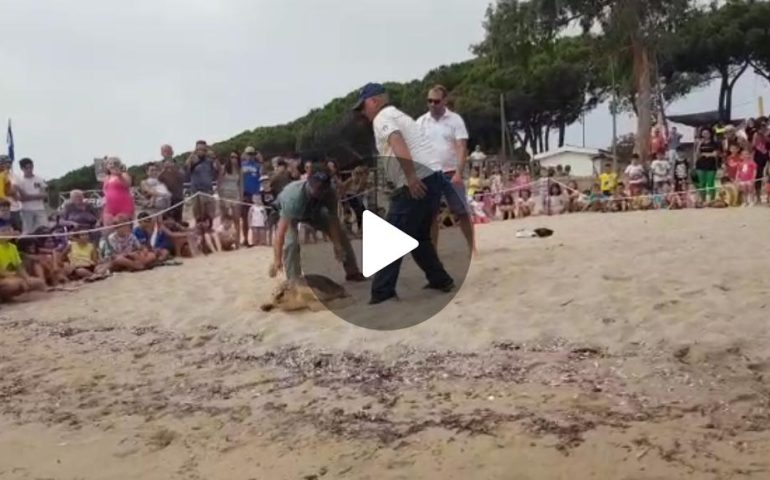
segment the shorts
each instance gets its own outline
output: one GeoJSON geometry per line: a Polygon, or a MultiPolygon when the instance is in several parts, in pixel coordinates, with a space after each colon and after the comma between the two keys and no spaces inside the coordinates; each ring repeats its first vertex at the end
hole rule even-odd
{"type": "Polygon", "coordinates": [[[195,220],[205,217],[207,217],[213,220],[216,216],[217,210],[216,199],[208,195],[198,195],[195,199],[193,207],[193,212],[195,220]]]}
{"type": "Polygon", "coordinates": [[[444,197],[451,213],[457,216],[467,215],[470,213],[467,201],[467,195],[464,183],[459,185],[452,182],[451,180],[455,173],[454,171],[443,172],[443,180],[441,188],[441,193],[444,197]]]}
{"type": "Polygon", "coordinates": [[[683,179],[675,179],[674,182],[674,191],[677,192],[684,192],[686,189],[687,185],[687,181],[683,179]]]}

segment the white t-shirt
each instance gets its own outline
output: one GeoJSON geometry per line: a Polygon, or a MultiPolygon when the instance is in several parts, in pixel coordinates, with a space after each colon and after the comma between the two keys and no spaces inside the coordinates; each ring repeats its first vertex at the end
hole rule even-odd
{"type": "Polygon", "coordinates": [[[625,173],[629,179],[629,183],[638,184],[642,184],[647,182],[645,177],[643,165],[635,165],[631,164],[626,168],[625,173]]]}
{"type": "Polygon", "coordinates": [[[429,111],[417,119],[417,123],[428,137],[437,151],[444,172],[457,170],[459,163],[459,157],[457,147],[457,141],[468,140],[468,133],[464,122],[460,115],[446,108],[444,115],[438,119],[434,118],[429,111]]]}
{"type": "Polygon", "coordinates": [[[653,180],[656,182],[663,182],[668,180],[669,174],[671,169],[669,161],[657,159],[651,163],[651,168],[653,175],[653,180]]]}
{"type": "Polygon", "coordinates": [[[381,157],[389,157],[385,161],[385,177],[397,187],[405,185],[405,177],[398,160],[394,157],[388,141],[392,133],[399,132],[403,137],[415,164],[415,170],[419,178],[424,178],[442,169],[438,154],[432,143],[413,119],[399,110],[392,106],[387,106],[381,110],[373,120],[373,127],[377,149],[381,157]]]}
{"type": "Polygon", "coordinates": [[[249,224],[251,228],[264,228],[266,225],[266,207],[258,205],[253,205],[249,210],[249,224]]]}
{"type": "Polygon", "coordinates": [[[486,160],[487,156],[481,151],[474,151],[474,152],[470,154],[470,159],[476,161],[481,161],[486,160]]]}
{"type": "MultiPolygon", "coordinates": [[[[46,191],[47,185],[45,181],[40,177],[35,175],[31,177],[22,176],[17,178],[17,188],[26,195],[44,195],[46,191]]],[[[45,211],[45,206],[44,202],[41,198],[40,200],[29,200],[21,202],[21,210],[26,211],[45,211]]]]}

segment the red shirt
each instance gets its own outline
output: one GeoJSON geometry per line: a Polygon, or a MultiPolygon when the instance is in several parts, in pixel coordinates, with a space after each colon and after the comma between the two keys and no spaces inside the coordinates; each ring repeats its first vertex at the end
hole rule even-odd
{"type": "Polygon", "coordinates": [[[726,174],[732,181],[736,180],[738,169],[742,162],[742,158],[740,154],[730,155],[727,159],[725,164],[725,168],[726,174]]]}
{"type": "Polygon", "coordinates": [[[756,179],[757,165],[753,160],[744,160],[739,166],[737,174],[737,177],[740,182],[751,182],[756,179]]]}

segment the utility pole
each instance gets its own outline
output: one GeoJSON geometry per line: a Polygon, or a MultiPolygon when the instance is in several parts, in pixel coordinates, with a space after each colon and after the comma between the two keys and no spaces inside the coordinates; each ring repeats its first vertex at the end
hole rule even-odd
{"type": "Polygon", "coordinates": [[[617,154],[617,91],[614,70],[614,57],[611,57],[610,66],[612,89],[612,98],[610,108],[612,116],[612,141],[613,171],[617,172],[618,163],[617,154]]]}
{"type": "Polygon", "coordinates": [[[507,131],[507,122],[505,117],[504,102],[504,95],[502,92],[500,95],[500,110],[501,132],[501,147],[502,157],[501,162],[507,160],[507,147],[506,149],[507,137],[506,133],[507,131]]]}

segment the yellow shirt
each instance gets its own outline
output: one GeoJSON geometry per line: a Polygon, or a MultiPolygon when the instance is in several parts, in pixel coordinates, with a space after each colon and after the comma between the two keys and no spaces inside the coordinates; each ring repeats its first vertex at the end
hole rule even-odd
{"type": "Polygon", "coordinates": [[[94,250],[94,245],[89,242],[84,245],[80,245],[77,241],[70,243],[70,250],[68,255],[69,263],[75,267],[88,267],[93,266],[92,254],[94,250]]]}
{"type": "Polygon", "coordinates": [[[477,191],[481,189],[482,181],[480,177],[470,177],[468,180],[468,189],[467,193],[469,197],[473,197],[477,191]]]}
{"type": "Polygon", "coordinates": [[[0,271],[14,271],[18,270],[22,263],[22,261],[16,246],[9,242],[5,241],[0,243],[0,271]]]}
{"type": "Polygon", "coordinates": [[[600,183],[602,192],[614,192],[617,186],[617,174],[613,172],[611,173],[606,173],[606,172],[599,175],[600,183]]]}
{"type": "Polygon", "coordinates": [[[0,172],[0,199],[5,198],[8,196],[8,192],[6,192],[6,188],[10,181],[7,171],[4,171],[0,172]]]}

